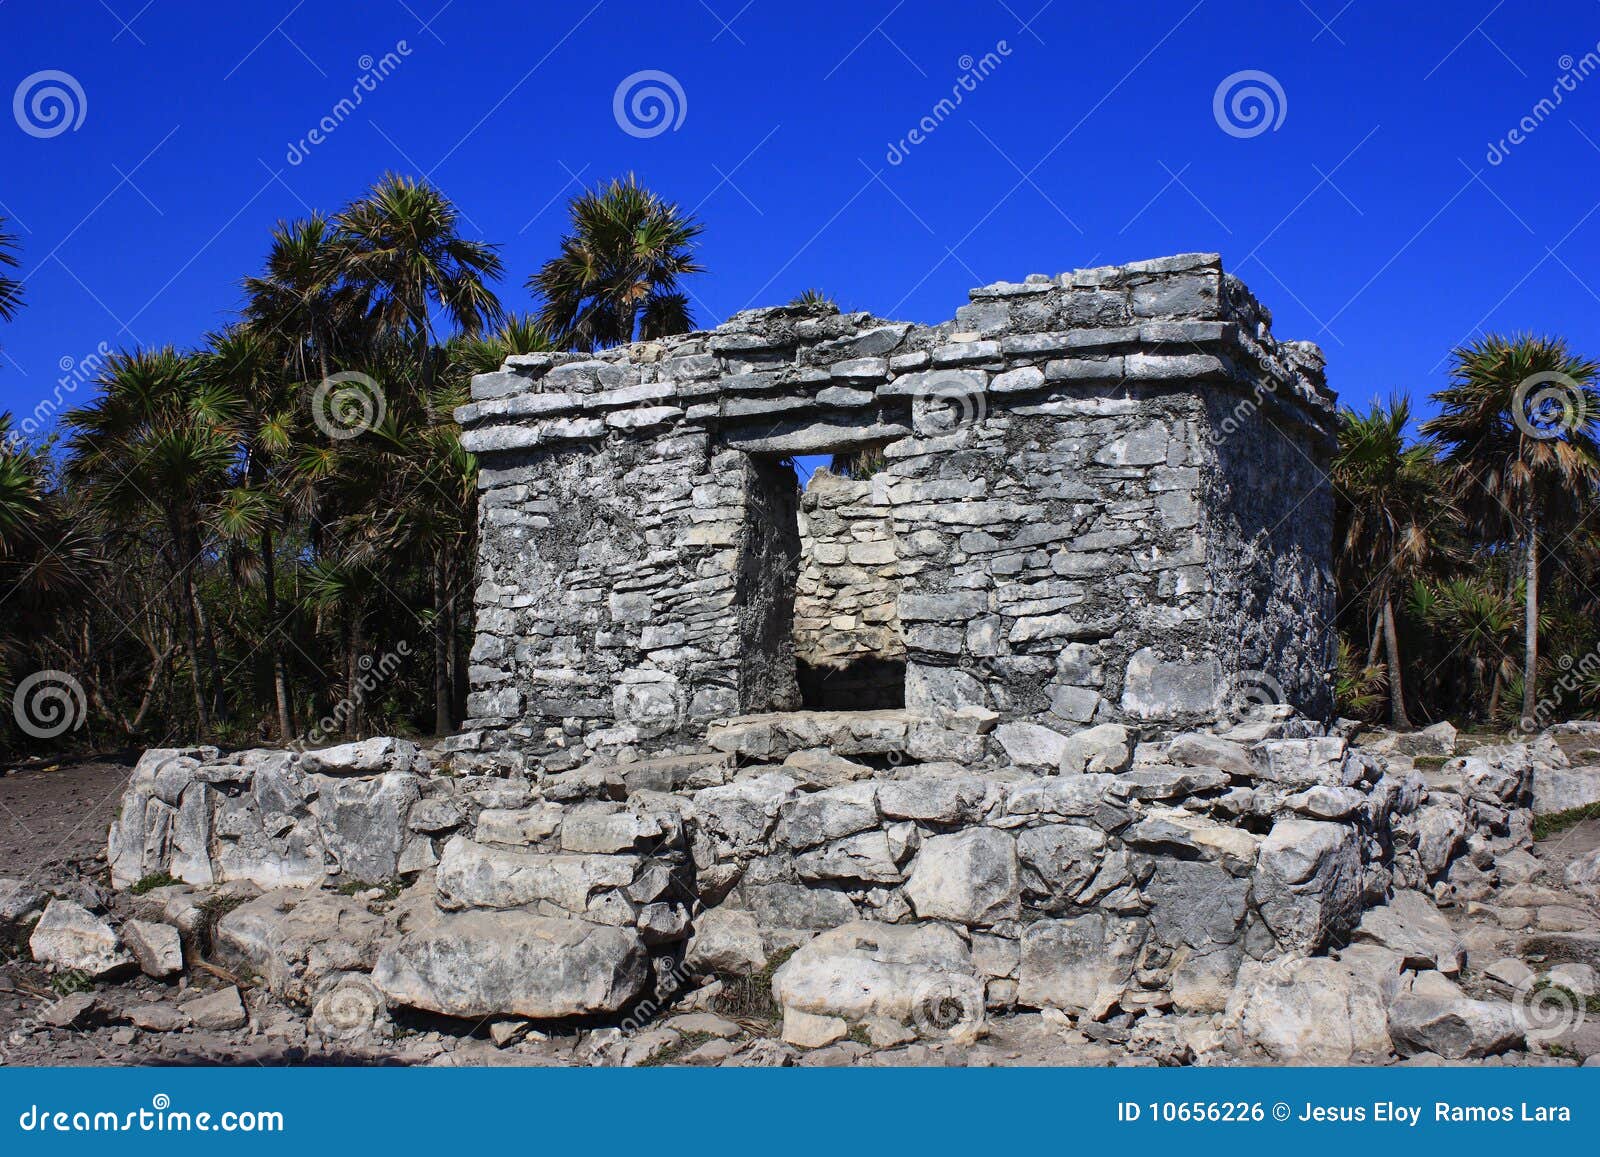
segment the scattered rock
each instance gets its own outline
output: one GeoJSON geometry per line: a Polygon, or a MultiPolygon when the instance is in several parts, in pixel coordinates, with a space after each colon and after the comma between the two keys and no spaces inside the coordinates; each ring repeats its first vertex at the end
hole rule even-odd
{"type": "Polygon", "coordinates": [[[122,928],[122,940],[145,974],[158,980],[180,973],[184,966],[183,950],[179,930],[171,925],[132,919],[125,922],[122,928]]]}
{"type": "Polygon", "coordinates": [[[48,900],[43,892],[25,881],[9,878],[0,878],[0,945],[8,945],[16,940],[24,930],[29,919],[43,910],[48,900]]]}
{"type": "Polygon", "coordinates": [[[214,1031],[227,1031],[244,1027],[248,1019],[238,988],[231,985],[185,1003],[181,1010],[197,1028],[214,1031]]]}
{"type": "Polygon", "coordinates": [[[1407,994],[1397,999],[1389,1011],[1389,1029],[1397,1049],[1406,1056],[1429,1052],[1450,1060],[1483,1058],[1518,1047],[1523,1043],[1523,1031],[1512,1005],[1461,998],[1438,998],[1407,994]]]}
{"type": "Polygon", "coordinates": [[[133,958],[122,947],[110,925],[81,906],[73,902],[56,899],[50,901],[28,940],[34,960],[65,970],[77,971],[96,978],[112,975],[133,966],[133,958]]]}
{"type": "Polygon", "coordinates": [[[66,995],[47,1005],[37,1013],[37,1018],[41,1024],[56,1028],[73,1029],[84,1028],[103,1017],[103,1010],[95,994],[88,992],[74,992],[66,995]]]}

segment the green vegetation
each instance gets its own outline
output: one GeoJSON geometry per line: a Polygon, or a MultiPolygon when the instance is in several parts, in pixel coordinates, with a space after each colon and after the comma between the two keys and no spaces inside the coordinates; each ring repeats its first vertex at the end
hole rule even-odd
{"type": "Polygon", "coordinates": [[[1551,814],[1533,817],[1533,833],[1535,840],[1542,840],[1567,830],[1591,818],[1600,817],[1600,805],[1590,804],[1551,814]]]}
{"type": "MultiPolygon", "coordinates": [[[[0,693],[9,704],[19,682],[40,671],[65,672],[83,693],[63,734],[44,738],[18,728],[6,709],[0,753],[54,744],[144,746],[200,739],[225,744],[324,742],[372,733],[448,733],[464,715],[477,523],[476,460],[463,449],[452,411],[468,400],[471,376],[498,369],[508,354],[596,347],[684,331],[692,322],[680,279],[699,270],[690,253],[702,226],[629,176],[576,197],[560,253],[529,281],[539,296],[532,314],[507,313],[492,286],[505,274],[497,246],[466,237],[461,214],[442,192],[426,182],[389,174],[339,211],[277,224],[258,272],[242,279],[241,313],[190,348],[141,348],[97,358],[70,411],[0,416],[0,693]],[[55,416],[60,432],[42,441],[35,433],[55,416]]],[[[0,276],[0,322],[22,307],[22,283],[0,276]]],[[[0,274],[18,266],[17,244],[0,219],[0,274]]]]}
{"type": "Polygon", "coordinates": [[[145,875],[133,885],[130,890],[133,895],[143,895],[155,889],[176,885],[182,882],[164,871],[145,875]]]}
{"type": "Polygon", "coordinates": [[[1548,723],[1592,713],[1600,703],[1600,598],[1593,591],[1600,554],[1600,394],[1596,363],[1572,354],[1558,338],[1490,336],[1453,352],[1449,384],[1433,396],[1440,412],[1417,428],[1422,440],[1408,439],[1412,410],[1402,398],[1374,405],[1367,414],[1344,411],[1332,475],[1336,499],[1335,550],[1340,646],[1336,688],[1342,713],[1401,727],[1446,718],[1491,729],[1548,723]]]}

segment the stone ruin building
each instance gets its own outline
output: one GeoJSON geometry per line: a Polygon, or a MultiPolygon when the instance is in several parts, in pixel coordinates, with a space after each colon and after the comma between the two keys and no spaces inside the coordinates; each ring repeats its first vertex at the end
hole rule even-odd
{"type": "Polygon", "coordinates": [[[581,740],[655,750],[703,741],[708,724],[733,716],[855,704],[901,708],[915,721],[970,706],[1066,729],[1120,720],[1163,731],[1215,720],[1241,701],[1286,702],[1319,719],[1329,712],[1332,496],[1327,480],[1334,409],[1316,346],[1275,340],[1268,313],[1214,255],[1196,254],[983,287],[943,325],[898,324],[821,305],[747,310],[715,330],[598,353],[512,356],[499,373],[478,377],[459,419],[481,464],[482,522],[470,725],[516,745],[581,740]],[[800,512],[793,458],[852,454],[870,469],[807,492],[800,512]]]}
{"type": "MultiPolygon", "coordinates": [[[[151,750],[133,773],[108,845],[113,884],[156,883],[128,901],[143,919],[188,929],[219,889],[230,898],[209,947],[332,1033],[381,1031],[389,1011],[636,1026],[711,976],[767,976],[789,1045],[817,1048],[885,1018],[935,1035],[1017,1009],[1062,1009],[1081,1024],[1160,1011],[1233,1057],[1336,1062],[1455,1047],[1429,1035],[1445,1014],[1404,995],[1416,970],[1458,973],[1463,950],[1430,898],[1481,897],[1530,842],[1532,767],[1561,757],[1548,743],[1475,748],[1456,758],[1453,729],[1367,750],[1330,722],[1332,399],[1316,347],[1273,338],[1267,313],[1214,255],[1188,255],[981,287],[947,324],[920,327],[809,304],[742,312],[715,330],[588,354],[517,355],[475,384],[458,417],[481,466],[481,534],[469,725],[430,751],[386,737],[317,751],[151,750]],[[800,488],[795,460],[827,455],[835,466],[800,488]]],[[[89,913],[55,900],[38,927],[82,940],[89,913]]]]}

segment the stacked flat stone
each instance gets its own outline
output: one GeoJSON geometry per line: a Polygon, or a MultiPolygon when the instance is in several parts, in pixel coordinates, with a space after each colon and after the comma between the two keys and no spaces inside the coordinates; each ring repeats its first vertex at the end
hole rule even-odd
{"type": "Polygon", "coordinates": [[[881,448],[886,467],[873,479],[888,509],[898,581],[894,610],[906,644],[906,708],[929,717],[970,706],[1062,728],[1122,720],[1171,731],[1220,719],[1242,681],[1319,718],[1329,711],[1332,498],[1326,480],[1335,406],[1315,346],[1274,340],[1268,314],[1214,256],[1202,253],[981,287],[950,323],[920,327],[812,305],[744,311],[716,330],[588,354],[525,354],[474,380],[472,403],[457,411],[466,446],[480,457],[482,495],[470,747],[692,749],[711,720],[797,705],[790,607],[778,564],[793,550],[793,476],[771,466],[781,456],[881,448]]]}
{"type": "Polygon", "coordinates": [[[905,648],[898,616],[899,573],[892,514],[885,487],[869,479],[844,478],[820,469],[811,478],[800,504],[800,565],[794,602],[794,647],[798,660],[816,667],[841,668],[864,659],[885,661],[904,660],[905,648]]]}

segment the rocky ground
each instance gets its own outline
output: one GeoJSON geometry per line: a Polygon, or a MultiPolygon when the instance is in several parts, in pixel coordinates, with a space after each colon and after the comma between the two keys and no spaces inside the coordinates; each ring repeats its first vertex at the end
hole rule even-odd
{"type": "MultiPolygon", "coordinates": [[[[156,887],[141,895],[111,890],[104,837],[131,769],[125,762],[98,762],[23,766],[0,777],[0,899],[0,936],[7,952],[0,970],[0,1060],[10,1064],[795,1065],[1125,1065],[1222,1064],[1325,1059],[1326,1038],[1335,1039],[1335,1054],[1379,1064],[1600,1065],[1600,815],[1548,824],[1531,851],[1501,855],[1481,880],[1461,872],[1438,906],[1425,892],[1398,891],[1390,905],[1368,911],[1347,946],[1325,956],[1245,969],[1224,1013],[1181,1015],[1153,1008],[1089,1018],[1053,1010],[991,1013],[980,1028],[927,1026],[872,1018],[818,1048],[787,1043],[770,984],[777,957],[755,976],[686,976],[668,999],[638,1007],[620,1027],[514,1019],[460,1020],[398,1010],[374,1032],[350,1033],[351,1019],[369,1016],[371,995],[360,987],[323,996],[309,1017],[251,976],[235,974],[210,948],[217,920],[259,890],[224,886],[201,897],[183,887],[156,887]],[[56,930],[82,951],[102,913],[120,922],[122,966],[104,969],[101,979],[32,962],[27,942],[45,892],[83,911],[90,921],[56,930]]],[[[385,888],[348,889],[325,900],[336,921],[381,932],[422,897],[385,888]]],[[[1594,739],[1565,736],[1555,740],[1574,763],[1594,763],[1594,739]]],[[[1414,767],[1426,777],[1443,761],[1418,755],[1414,767]]]]}

